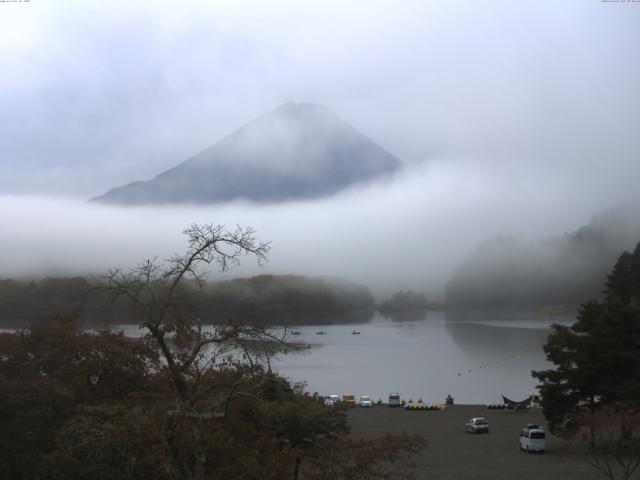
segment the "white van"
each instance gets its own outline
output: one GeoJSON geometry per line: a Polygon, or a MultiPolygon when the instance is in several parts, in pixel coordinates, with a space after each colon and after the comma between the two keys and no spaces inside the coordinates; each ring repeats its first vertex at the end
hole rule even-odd
{"type": "Polygon", "coordinates": [[[390,407],[400,407],[401,403],[400,397],[399,393],[391,393],[389,394],[388,405],[390,407]]]}
{"type": "Polygon", "coordinates": [[[532,424],[528,424],[523,427],[520,433],[520,449],[528,453],[533,452],[538,452],[543,453],[546,447],[546,436],[544,428],[540,426],[532,424]]]}

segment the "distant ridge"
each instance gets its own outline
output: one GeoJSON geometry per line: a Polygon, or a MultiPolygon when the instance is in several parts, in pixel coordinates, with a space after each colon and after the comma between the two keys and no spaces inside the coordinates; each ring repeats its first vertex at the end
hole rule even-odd
{"type": "Polygon", "coordinates": [[[317,104],[288,102],[248,123],[193,157],[147,181],[138,181],[112,189],[90,201],[110,204],[133,205],[179,203],[214,203],[242,199],[260,202],[273,202],[330,195],[350,186],[390,174],[400,168],[401,162],[327,108],[317,104]]]}
{"type": "Polygon", "coordinates": [[[447,303],[449,308],[476,309],[480,308],[499,309],[532,309],[542,311],[569,311],[587,300],[600,298],[605,286],[607,276],[624,250],[631,252],[640,240],[640,202],[634,201],[607,209],[594,215],[589,223],[570,234],[538,240],[526,240],[510,237],[495,238],[484,241],[455,270],[447,286],[447,303]]]}

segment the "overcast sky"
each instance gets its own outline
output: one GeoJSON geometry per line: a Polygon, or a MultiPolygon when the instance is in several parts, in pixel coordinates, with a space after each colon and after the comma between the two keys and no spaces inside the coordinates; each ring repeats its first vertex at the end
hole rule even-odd
{"type": "Polygon", "coordinates": [[[488,165],[528,165],[552,171],[561,165],[576,169],[577,176],[601,176],[604,170],[638,163],[640,95],[640,3],[608,3],[597,0],[515,2],[511,1],[438,1],[198,2],[33,0],[28,3],[0,3],[0,192],[91,197],[115,185],[150,177],[188,158],[249,120],[287,100],[323,103],[407,163],[437,157],[472,158],[488,165]]]}
{"type": "Polygon", "coordinates": [[[167,255],[184,247],[179,231],[193,221],[254,225],[263,239],[273,240],[272,260],[265,272],[335,274],[366,283],[379,291],[410,287],[441,291],[452,269],[485,237],[508,234],[536,237],[561,234],[587,224],[592,213],[637,195],[640,175],[640,3],[593,0],[559,1],[317,1],[196,2],[31,0],[27,3],[0,3],[0,277],[93,272],[115,264],[131,264],[142,256],[167,255]],[[117,185],[150,178],[190,157],[248,121],[288,100],[323,103],[410,166],[392,181],[350,190],[330,199],[265,206],[234,204],[216,208],[122,209],[87,205],[84,201],[117,185]]]}

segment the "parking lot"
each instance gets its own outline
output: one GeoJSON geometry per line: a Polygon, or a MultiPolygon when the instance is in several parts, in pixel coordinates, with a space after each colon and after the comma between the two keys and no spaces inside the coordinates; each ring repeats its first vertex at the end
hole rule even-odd
{"type": "Polygon", "coordinates": [[[545,425],[541,410],[535,409],[520,413],[505,412],[501,410],[488,410],[484,406],[456,405],[441,411],[411,411],[383,406],[364,408],[357,407],[349,410],[348,416],[353,435],[357,437],[367,437],[380,435],[384,433],[419,433],[427,439],[429,448],[415,458],[418,479],[444,480],[464,480],[468,479],[489,480],[509,479],[564,480],[569,479],[593,480],[605,478],[577,454],[571,452],[567,443],[547,433],[547,451],[543,454],[527,454],[519,450],[519,432],[523,425],[531,423],[545,425]],[[470,434],[465,431],[464,424],[471,417],[485,417],[490,425],[490,434],[470,434]]]}

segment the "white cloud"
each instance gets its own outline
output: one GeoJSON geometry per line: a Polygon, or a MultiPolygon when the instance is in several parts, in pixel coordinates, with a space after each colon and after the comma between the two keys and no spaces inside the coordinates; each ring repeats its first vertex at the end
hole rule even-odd
{"type": "MultiPolygon", "coordinates": [[[[259,238],[273,241],[271,260],[263,272],[340,276],[367,284],[378,294],[409,287],[440,293],[453,268],[484,238],[500,234],[513,234],[536,238],[565,233],[587,223],[591,214],[605,205],[590,194],[590,185],[574,183],[564,175],[551,181],[535,174],[516,175],[512,172],[486,168],[473,161],[448,159],[410,168],[392,180],[350,190],[334,197],[312,201],[283,203],[263,206],[247,203],[236,203],[206,207],[118,208],[95,205],[76,200],[63,200],[44,197],[0,196],[0,224],[6,227],[0,231],[2,277],[50,274],[64,275],[100,272],[112,265],[129,265],[156,254],[164,258],[186,247],[180,232],[192,222],[206,222],[251,225],[258,229],[259,238]],[[572,197],[566,195],[571,187],[572,197]]],[[[234,275],[253,275],[261,271],[248,259],[234,275]]]]}
{"type": "Polygon", "coordinates": [[[639,7],[596,2],[428,1],[320,2],[163,2],[143,1],[33,1],[26,4],[0,4],[0,193],[0,263],[3,277],[46,271],[93,271],[155,253],[167,254],[182,247],[179,231],[193,220],[255,224],[263,237],[275,241],[270,271],[338,274],[382,288],[409,285],[437,288],[452,266],[481,238],[503,232],[538,237],[579,227],[595,211],[625,199],[637,190],[639,139],[637,132],[640,108],[639,7]],[[390,184],[350,191],[331,199],[260,207],[240,204],[199,208],[113,209],[82,203],[113,186],[150,177],[186,159],[249,120],[287,100],[319,102],[325,104],[399,158],[413,162],[426,159],[390,184]]]}
{"type": "Polygon", "coordinates": [[[2,141],[0,192],[95,196],[113,186],[150,177],[181,162],[254,117],[289,99],[324,103],[397,156],[410,162],[434,155],[475,157],[484,162],[570,163],[576,167],[608,163],[621,170],[633,162],[640,143],[633,127],[638,123],[640,70],[636,48],[639,38],[640,9],[579,1],[519,3],[505,1],[405,2],[152,2],[33,2],[21,5],[3,5],[0,17],[0,94],[2,141]],[[57,181],[47,181],[53,172],[57,181]]]}

